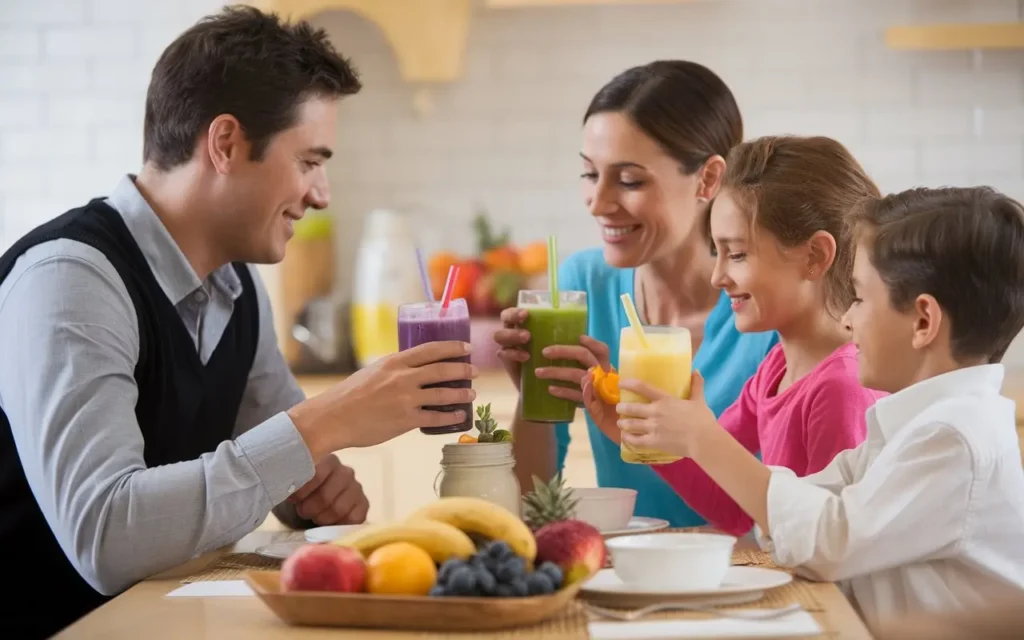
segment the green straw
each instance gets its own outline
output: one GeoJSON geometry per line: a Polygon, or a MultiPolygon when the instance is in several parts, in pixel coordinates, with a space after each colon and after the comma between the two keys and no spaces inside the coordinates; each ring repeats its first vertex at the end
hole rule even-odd
{"type": "Polygon", "coordinates": [[[551,306],[555,309],[559,308],[559,293],[557,271],[558,273],[557,252],[557,241],[556,236],[552,235],[548,237],[548,254],[549,288],[551,300],[551,306]]]}

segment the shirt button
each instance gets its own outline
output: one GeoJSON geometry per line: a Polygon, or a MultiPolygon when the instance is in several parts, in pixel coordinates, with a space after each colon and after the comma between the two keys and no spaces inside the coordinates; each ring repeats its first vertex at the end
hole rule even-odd
{"type": "Polygon", "coordinates": [[[205,292],[201,290],[196,291],[193,297],[194,301],[198,304],[204,304],[207,300],[207,296],[205,292]]]}

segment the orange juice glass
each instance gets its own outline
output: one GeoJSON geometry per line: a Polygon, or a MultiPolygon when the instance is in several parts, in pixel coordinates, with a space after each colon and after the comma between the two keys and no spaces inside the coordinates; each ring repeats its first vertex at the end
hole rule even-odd
{"type": "MultiPolygon", "coordinates": [[[[643,328],[649,347],[643,348],[631,326],[621,329],[619,352],[619,379],[631,378],[643,381],[675,397],[686,399],[690,394],[692,374],[692,345],[690,333],[686,328],[654,326],[643,328]]],[[[677,461],[681,457],[656,450],[636,449],[622,442],[620,455],[624,462],[638,464],[664,464],[677,461]]],[[[646,403],[650,401],[622,388],[619,402],[628,403],[646,403]]]]}

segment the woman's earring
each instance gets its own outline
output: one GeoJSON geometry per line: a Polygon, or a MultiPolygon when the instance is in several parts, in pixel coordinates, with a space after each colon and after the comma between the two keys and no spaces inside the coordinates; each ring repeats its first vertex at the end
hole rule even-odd
{"type": "Polygon", "coordinates": [[[809,271],[809,275],[812,276],[816,275],[815,274],[815,269],[813,268],[812,267],[809,271]]]}

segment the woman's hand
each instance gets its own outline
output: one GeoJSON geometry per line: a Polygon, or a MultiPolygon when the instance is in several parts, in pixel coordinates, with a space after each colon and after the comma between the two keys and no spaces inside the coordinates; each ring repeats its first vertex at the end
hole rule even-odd
{"type": "Polygon", "coordinates": [[[518,391],[520,389],[522,363],[529,361],[529,354],[525,349],[525,345],[530,341],[530,333],[522,327],[528,315],[527,310],[518,308],[510,308],[502,311],[500,317],[504,325],[503,329],[496,331],[493,338],[500,348],[497,354],[518,391]]]}
{"type": "Polygon", "coordinates": [[[585,379],[589,377],[589,369],[599,365],[605,372],[611,369],[609,348],[606,344],[588,336],[580,336],[580,345],[556,345],[545,348],[542,353],[544,357],[550,360],[562,360],[578,362],[582,367],[543,367],[536,369],[536,376],[540,379],[569,383],[571,387],[556,385],[549,386],[549,391],[553,396],[579,404],[585,403],[582,387],[585,379]]]}
{"type": "Polygon", "coordinates": [[[619,403],[616,408],[619,415],[618,426],[621,431],[621,440],[634,449],[654,450],[685,457],[691,457],[697,442],[707,430],[719,428],[715,417],[705,401],[703,391],[703,380],[698,371],[694,372],[691,385],[690,400],[675,398],[648,384],[634,379],[620,379],[620,389],[631,391],[649,400],[650,404],[634,403],[619,403]]]}

